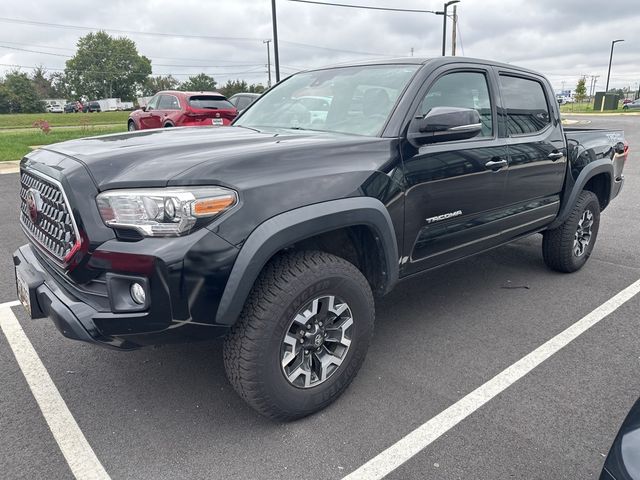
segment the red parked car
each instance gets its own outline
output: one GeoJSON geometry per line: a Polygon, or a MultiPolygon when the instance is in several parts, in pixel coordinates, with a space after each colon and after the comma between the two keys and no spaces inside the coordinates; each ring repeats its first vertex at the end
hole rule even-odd
{"type": "Polygon", "coordinates": [[[237,110],[222,94],[215,92],[194,92],[172,91],[162,91],[154,95],[145,107],[131,113],[128,122],[128,131],[166,127],[195,126],[218,126],[229,125],[237,115],[237,110]]]}

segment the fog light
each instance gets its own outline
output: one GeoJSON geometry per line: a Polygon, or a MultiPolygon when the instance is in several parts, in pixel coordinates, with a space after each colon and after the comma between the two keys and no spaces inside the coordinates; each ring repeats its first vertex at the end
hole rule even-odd
{"type": "Polygon", "coordinates": [[[140,305],[144,305],[146,301],[146,294],[144,288],[141,284],[137,283],[133,283],[130,288],[130,293],[132,298],[134,302],[140,305]]]}

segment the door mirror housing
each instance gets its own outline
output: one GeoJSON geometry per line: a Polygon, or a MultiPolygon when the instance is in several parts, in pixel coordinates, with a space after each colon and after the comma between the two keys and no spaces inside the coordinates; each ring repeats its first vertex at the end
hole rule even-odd
{"type": "Polygon", "coordinates": [[[145,105],[143,106],[141,106],[141,110],[144,112],[148,111],[147,110],[147,106],[145,105]]]}
{"type": "Polygon", "coordinates": [[[472,138],[481,133],[482,125],[479,113],[474,109],[451,107],[434,107],[427,112],[424,116],[415,118],[411,123],[409,129],[408,138],[410,142],[417,146],[425,144],[457,140],[462,140],[472,138]]]}

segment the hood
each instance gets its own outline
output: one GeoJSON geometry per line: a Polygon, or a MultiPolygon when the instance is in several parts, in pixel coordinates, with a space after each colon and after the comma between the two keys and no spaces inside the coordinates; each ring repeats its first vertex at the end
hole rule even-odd
{"type": "MultiPolygon", "coordinates": [[[[260,131],[239,127],[198,127],[161,129],[86,138],[51,145],[44,148],[73,158],[85,165],[100,190],[128,187],[157,187],[175,184],[219,183],[223,185],[240,186],[248,178],[256,178],[256,173],[262,170],[274,175],[281,167],[283,175],[297,169],[327,168],[327,157],[341,157],[342,166],[336,165],[339,170],[344,167],[344,156],[335,154],[337,150],[344,154],[346,150],[364,152],[371,146],[375,150],[385,150],[385,139],[319,132],[282,130],[260,131]]],[[[379,166],[372,160],[360,166],[367,170],[374,170],[379,166]]]]}

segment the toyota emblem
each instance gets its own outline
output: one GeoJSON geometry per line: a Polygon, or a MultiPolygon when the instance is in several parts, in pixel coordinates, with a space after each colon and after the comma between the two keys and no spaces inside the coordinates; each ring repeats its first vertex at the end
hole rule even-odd
{"type": "Polygon", "coordinates": [[[26,198],[29,217],[34,225],[37,225],[40,219],[40,214],[42,203],[40,195],[38,191],[32,188],[27,191],[26,198]]]}

